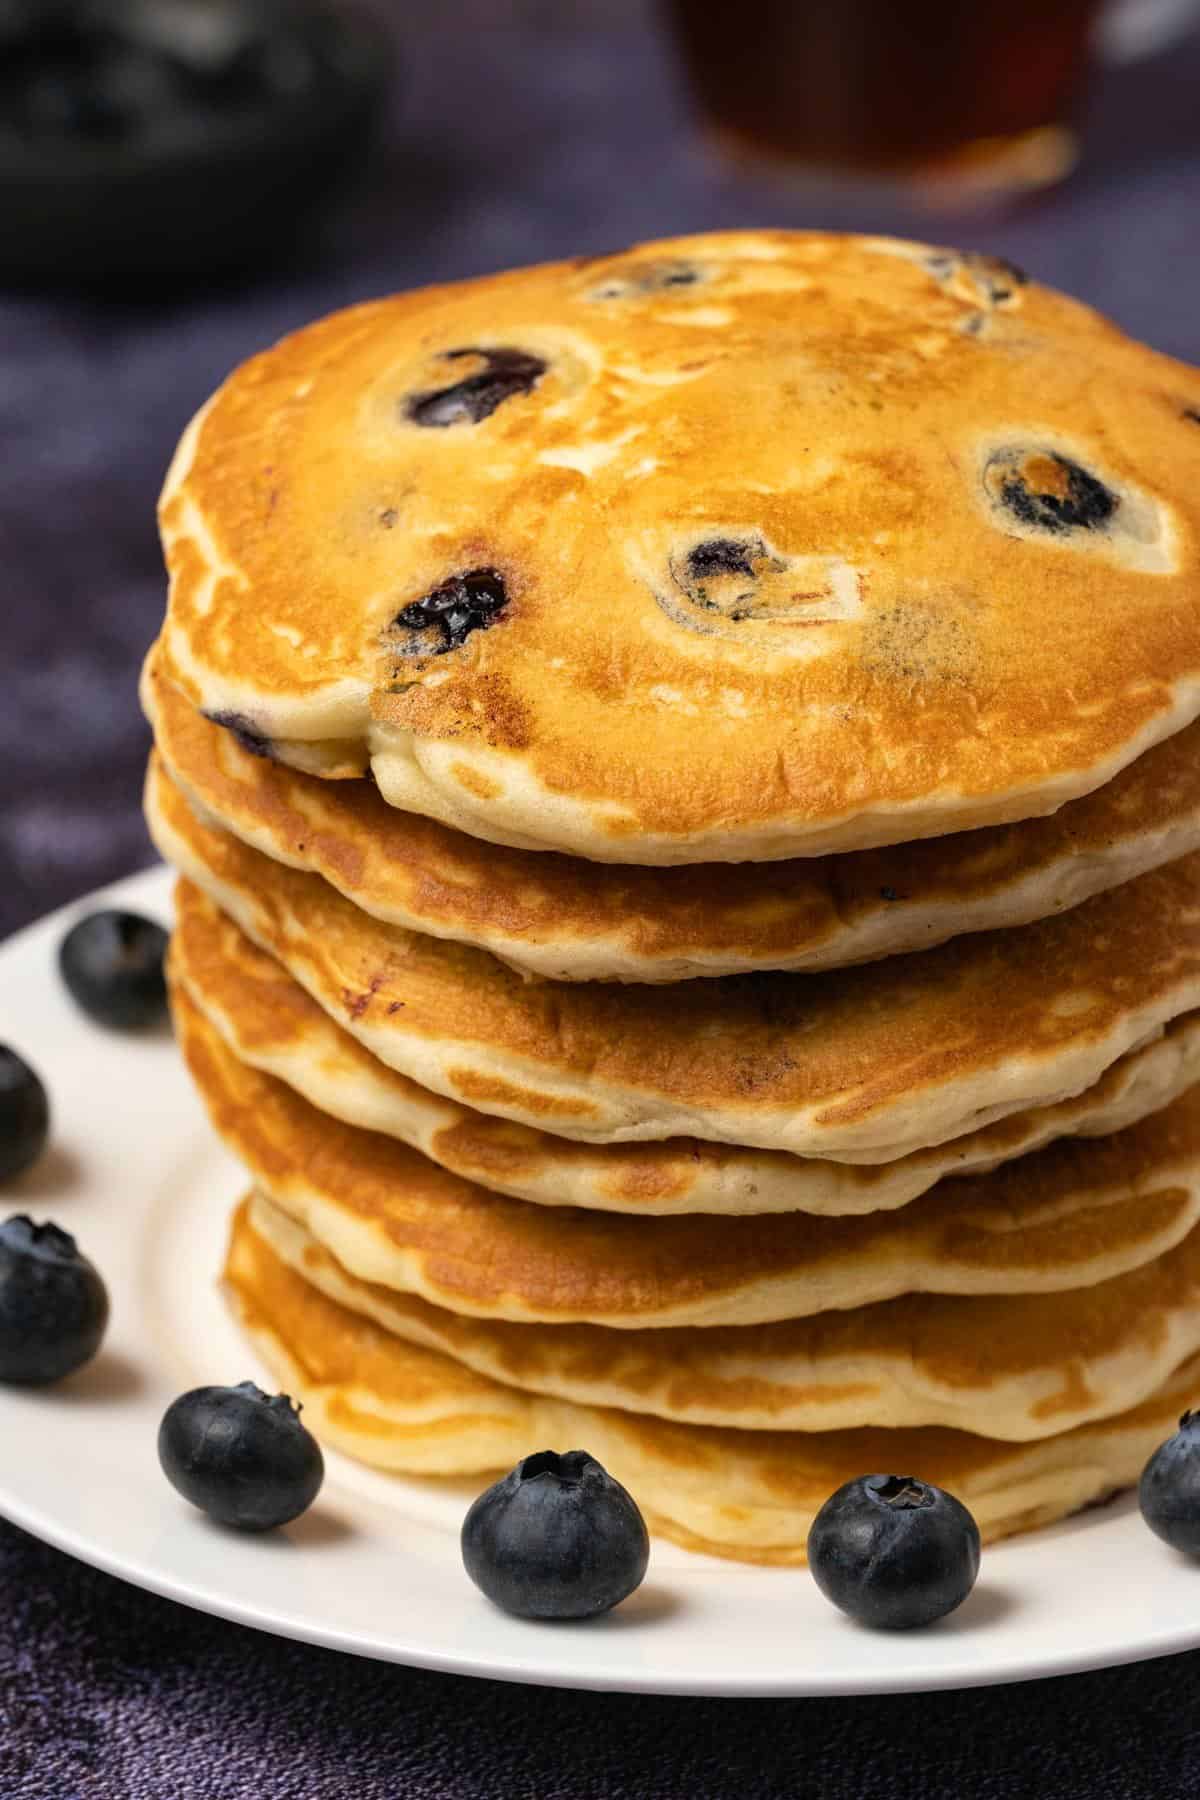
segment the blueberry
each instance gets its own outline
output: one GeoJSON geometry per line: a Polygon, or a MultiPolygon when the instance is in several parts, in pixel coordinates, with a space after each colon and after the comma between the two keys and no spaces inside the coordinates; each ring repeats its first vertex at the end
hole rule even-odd
{"type": "Polygon", "coordinates": [[[785,563],[769,551],[763,539],[756,535],[744,538],[716,537],[704,540],[690,547],[685,556],[673,555],[668,564],[671,580],[696,606],[737,622],[751,616],[756,599],[761,599],[765,591],[763,583],[784,570],[785,563]]]}
{"type": "Polygon", "coordinates": [[[1157,1449],[1149,1459],[1140,1478],[1138,1494],[1142,1516],[1153,1532],[1174,1549],[1200,1556],[1200,1411],[1188,1411],[1181,1417],[1178,1431],[1157,1449]]]}
{"type": "Polygon", "coordinates": [[[57,1381],[93,1358],[106,1329],[109,1308],[105,1285],[91,1262],[79,1252],[73,1237],[52,1224],[36,1225],[25,1215],[15,1215],[0,1225],[0,1381],[37,1385],[57,1381]]]}
{"type": "Polygon", "coordinates": [[[158,1434],[158,1458],[169,1481],[186,1499],[220,1523],[245,1530],[267,1530],[295,1519],[311,1505],[322,1485],[325,1464],[318,1443],[300,1421],[299,1410],[285,1394],[270,1397],[249,1381],[233,1386],[204,1386],[184,1393],[166,1410],[158,1434]]]}
{"type": "Polygon", "coordinates": [[[503,577],[495,569],[479,568],[452,576],[428,594],[404,607],[396,617],[393,627],[415,632],[437,632],[438,636],[429,647],[432,653],[440,655],[461,646],[473,631],[488,628],[500,617],[509,601],[503,577]]]}
{"type": "Polygon", "coordinates": [[[820,1591],[837,1607],[862,1623],[878,1628],[905,1629],[930,1624],[958,1607],[975,1584],[980,1562],[980,1534],[972,1515],[958,1500],[940,1488],[909,1477],[877,1474],[860,1477],[843,1485],[821,1508],[810,1530],[807,1547],[810,1569],[820,1591]]]}
{"type": "Polygon", "coordinates": [[[163,966],[168,934],[157,924],[132,912],[104,910],[87,915],[68,931],[59,948],[60,975],[76,1003],[95,1021],[118,1028],[143,1027],[166,1015],[166,990],[163,966]]]}
{"type": "Polygon", "coordinates": [[[644,1520],[633,1498],[586,1452],[577,1450],[560,1455],[549,1450],[527,1457],[475,1501],[463,1522],[461,1544],[466,1573],[492,1602],[509,1613],[536,1619],[583,1619],[609,1611],[640,1586],[648,1564],[649,1544],[644,1520]]]}
{"type": "Polygon", "coordinates": [[[694,265],[677,260],[633,265],[624,272],[611,275],[586,296],[591,301],[625,300],[688,287],[698,284],[703,278],[701,270],[694,265]]]}
{"type": "Polygon", "coordinates": [[[1104,526],[1119,507],[1119,498],[1102,481],[1075,461],[1052,451],[1007,449],[990,456],[984,474],[984,484],[992,498],[1025,525],[1056,534],[1075,529],[1094,530],[1104,526]]]}
{"type": "Polygon", "coordinates": [[[410,397],[404,413],[411,422],[427,428],[441,428],[484,421],[509,397],[530,392],[545,373],[548,366],[544,359],[517,349],[465,347],[444,352],[441,360],[451,362],[466,358],[483,360],[483,369],[442,388],[420,392],[410,397]]]}
{"type": "Polygon", "coordinates": [[[230,711],[207,712],[203,715],[209,722],[227,730],[243,750],[252,756],[274,760],[274,749],[271,739],[259,730],[247,715],[230,711]]]}
{"type": "Polygon", "coordinates": [[[991,301],[996,304],[1001,304],[1012,298],[1016,288],[1028,285],[1030,278],[1027,273],[1016,265],[998,256],[979,253],[968,253],[964,259],[969,269],[984,285],[991,301]]]}
{"type": "Polygon", "coordinates": [[[925,258],[925,265],[939,282],[952,280],[961,269],[965,269],[982,290],[988,303],[1000,306],[1012,299],[1017,288],[1028,285],[1030,278],[1025,271],[1003,258],[985,253],[944,251],[935,252],[925,258]]]}
{"type": "Polygon", "coordinates": [[[726,538],[717,538],[702,542],[691,549],[687,557],[688,570],[692,577],[700,581],[722,574],[736,574],[752,577],[754,573],[754,560],[766,554],[761,541],[748,543],[726,538]]]}
{"type": "Polygon", "coordinates": [[[49,1132],[49,1104],[45,1086],[35,1071],[14,1050],[0,1043],[0,1180],[8,1179],[22,1172],[36,1161],[44,1150],[49,1132]]]}

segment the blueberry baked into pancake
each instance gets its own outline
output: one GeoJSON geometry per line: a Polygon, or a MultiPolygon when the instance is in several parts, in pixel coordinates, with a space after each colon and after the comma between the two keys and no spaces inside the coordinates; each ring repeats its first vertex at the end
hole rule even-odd
{"type": "Polygon", "coordinates": [[[224,1285],[235,1315],[327,1446],[398,1474],[478,1476],[584,1443],[667,1537],[743,1561],[795,1563],[833,1491],[884,1468],[957,1495],[987,1538],[1043,1525],[1131,1483],[1200,1384],[1200,377],[997,259],[886,239],[750,231],[676,240],[374,301],[310,326],[237,370],[184,433],[160,509],[170,595],[141,689],[156,741],[145,796],[153,838],[181,877],[167,973],[181,1051],[219,1134],[248,1171],[252,1191],[233,1214],[224,1285]]]}

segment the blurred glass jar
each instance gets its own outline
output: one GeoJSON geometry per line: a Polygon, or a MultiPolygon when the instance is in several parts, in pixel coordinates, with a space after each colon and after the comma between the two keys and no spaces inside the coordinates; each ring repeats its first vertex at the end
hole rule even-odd
{"type": "Polygon", "coordinates": [[[977,0],[747,0],[732,10],[721,0],[665,0],[688,73],[707,119],[728,148],[821,172],[832,170],[897,178],[948,195],[1043,186],[1060,178],[1075,161],[1071,116],[1085,80],[1093,31],[1103,0],[1005,0],[1003,5],[980,5],[977,0]]]}

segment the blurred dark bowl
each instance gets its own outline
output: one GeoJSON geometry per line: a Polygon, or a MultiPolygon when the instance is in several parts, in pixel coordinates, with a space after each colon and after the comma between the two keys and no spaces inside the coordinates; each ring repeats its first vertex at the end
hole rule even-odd
{"type": "Polygon", "coordinates": [[[289,248],[367,156],[392,72],[391,44],[381,28],[360,12],[314,0],[0,0],[0,280],[10,285],[51,284],[82,290],[158,286],[252,268],[289,248]]]}

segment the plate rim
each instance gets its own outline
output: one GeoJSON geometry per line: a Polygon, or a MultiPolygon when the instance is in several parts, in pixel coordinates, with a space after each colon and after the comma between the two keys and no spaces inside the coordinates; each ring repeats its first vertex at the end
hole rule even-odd
{"type": "MultiPolygon", "coordinates": [[[[787,1666],[772,1680],[757,1672],[742,1676],[735,1665],[696,1670],[654,1663],[651,1633],[660,1627],[653,1619],[635,1629],[646,1632],[647,1654],[621,1663],[622,1632],[613,1632],[611,1656],[586,1666],[572,1663],[567,1634],[523,1621],[504,1621],[503,1628],[517,1627],[512,1650],[458,1645],[447,1651],[406,1631],[366,1632],[328,1623],[303,1612],[216,1587],[117,1549],[96,1536],[57,1519],[21,1492],[10,1473],[0,1464],[0,1515],[27,1534],[117,1579],[174,1602],[245,1627],[348,1654],[475,1678],[580,1690],[723,1698],[846,1698],[858,1695],[943,1691],[1045,1679],[1178,1654],[1200,1646],[1200,1604],[1194,1622],[1151,1629],[1117,1646],[1100,1637],[1071,1647],[942,1663],[900,1671],[883,1661],[854,1671],[812,1658],[787,1666]],[[525,1631],[547,1633],[545,1649],[523,1641],[525,1631]]],[[[35,952],[84,909],[112,903],[167,911],[173,873],[160,863],[81,896],[17,929],[0,943],[0,972],[35,952]]],[[[1035,1533],[1024,1539],[1010,1539],[993,1548],[1019,1558],[1023,1546],[1044,1535],[1035,1533]]],[[[755,1579],[800,1572],[756,1569],[755,1579]]],[[[904,1644],[916,1650],[921,1638],[905,1635],[904,1644]]],[[[173,1040],[164,1040],[161,1054],[174,1055],[173,1040]]],[[[711,1565],[745,1573],[746,1564],[711,1565]]],[[[53,1097],[54,1072],[43,1069],[53,1097]]],[[[977,1633],[984,1642],[989,1626],[984,1620],[977,1633]]],[[[0,1411],[7,1391],[0,1387],[0,1411]]]]}

